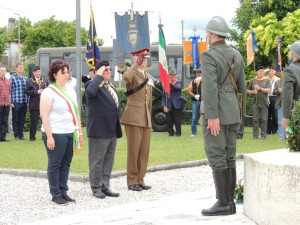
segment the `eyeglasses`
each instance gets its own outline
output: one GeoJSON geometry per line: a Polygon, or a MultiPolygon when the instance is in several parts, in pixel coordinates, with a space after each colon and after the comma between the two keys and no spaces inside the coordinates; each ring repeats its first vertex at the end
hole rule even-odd
{"type": "Polygon", "coordinates": [[[107,71],[112,71],[112,69],[111,68],[107,68],[103,71],[109,72],[107,71]]]}

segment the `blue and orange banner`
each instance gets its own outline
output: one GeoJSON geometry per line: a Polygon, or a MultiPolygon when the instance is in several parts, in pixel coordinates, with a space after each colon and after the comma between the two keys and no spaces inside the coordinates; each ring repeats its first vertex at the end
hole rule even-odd
{"type": "Polygon", "coordinates": [[[276,61],[275,68],[277,72],[281,72],[282,70],[282,66],[281,51],[281,45],[282,39],[278,34],[278,40],[276,52],[276,61]]]}
{"type": "Polygon", "coordinates": [[[254,60],[255,53],[258,49],[258,47],[255,37],[256,33],[253,31],[250,32],[252,33],[248,36],[246,45],[247,47],[247,65],[250,65],[254,60]]]}
{"type": "MultiPolygon", "coordinates": [[[[193,45],[192,41],[190,40],[184,40],[183,43],[183,50],[184,60],[184,64],[192,64],[193,62],[193,45]]],[[[198,52],[198,56],[195,57],[198,57],[200,61],[200,59],[202,52],[206,51],[207,47],[207,46],[206,42],[200,41],[197,42],[198,52]]],[[[195,50],[195,46],[194,47],[195,50]]],[[[194,44],[195,45],[195,42],[194,44]]],[[[195,54],[195,51],[194,52],[195,54]]]]}
{"type": "Polygon", "coordinates": [[[90,24],[89,28],[88,39],[86,55],[86,60],[87,64],[90,68],[95,69],[95,67],[96,63],[100,61],[100,51],[98,45],[98,39],[95,25],[94,18],[93,10],[91,4],[90,9],[90,24]]]}

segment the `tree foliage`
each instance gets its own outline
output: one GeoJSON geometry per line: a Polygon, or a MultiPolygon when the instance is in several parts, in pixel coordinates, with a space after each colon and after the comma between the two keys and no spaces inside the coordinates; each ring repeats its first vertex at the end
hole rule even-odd
{"type": "MultiPolygon", "coordinates": [[[[274,65],[275,63],[276,49],[278,42],[278,36],[282,37],[281,51],[285,53],[288,51],[287,45],[292,43],[299,38],[300,29],[299,25],[300,15],[299,9],[300,5],[300,0],[283,0],[279,1],[271,0],[262,0],[253,2],[252,0],[246,0],[241,3],[239,8],[237,9],[235,18],[233,19],[233,23],[237,28],[233,37],[238,44],[238,48],[246,61],[246,41],[252,29],[257,33],[255,37],[258,43],[259,49],[255,56],[256,64],[267,66],[274,65]]],[[[287,56],[282,54],[283,64],[287,61],[287,56]]]]}
{"type": "MultiPolygon", "coordinates": [[[[24,17],[20,17],[20,39],[21,43],[26,39],[28,32],[28,31],[32,26],[32,22],[24,17]]],[[[12,41],[18,42],[18,22],[17,20],[14,28],[12,32],[9,36],[8,38],[11,42],[12,41]]]]}
{"type": "MultiPolygon", "coordinates": [[[[24,55],[34,55],[37,49],[43,47],[65,47],[76,46],[76,25],[75,21],[71,22],[62,21],[60,20],[56,20],[54,16],[53,16],[46,20],[43,20],[37,23],[28,30],[28,34],[23,44],[22,53],[24,55]]],[[[82,41],[83,46],[87,41],[87,31],[83,28],[81,29],[82,41]]]]}
{"type": "Polygon", "coordinates": [[[6,49],[7,38],[6,33],[6,28],[4,27],[5,28],[0,28],[0,59],[2,58],[1,56],[3,55],[6,49]]]}

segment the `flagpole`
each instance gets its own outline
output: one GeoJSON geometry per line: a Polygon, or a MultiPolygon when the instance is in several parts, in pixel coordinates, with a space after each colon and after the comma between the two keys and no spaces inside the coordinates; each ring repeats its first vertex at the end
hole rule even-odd
{"type": "Polygon", "coordinates": [[[80,0],[76,0],[76,74],[77,72],[76,77],[77,80],[76,85],[76,90],[78,106],[78,112],[80,116],[81,114],[81,102],[82,98],[81,87],[81,75],[82,71],[81,70],[82,66],[81,59],[81,12],[81,7],[80,0]]]}

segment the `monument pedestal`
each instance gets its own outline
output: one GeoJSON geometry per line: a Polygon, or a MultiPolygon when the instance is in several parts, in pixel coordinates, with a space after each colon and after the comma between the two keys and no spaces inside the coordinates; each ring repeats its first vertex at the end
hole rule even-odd
{"type": "Polygon", "coordinates": [[[255,222],[260,225],[293,225],[300,224],[300,215],[299,211],[300,207],[300,152],[291,152],[286,149],[281,149],[244,155],[244,201],[243,206],[244,214],[255,222]]]}

